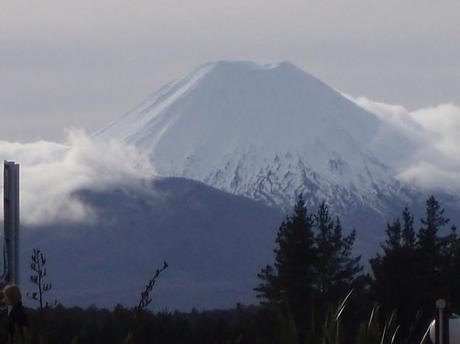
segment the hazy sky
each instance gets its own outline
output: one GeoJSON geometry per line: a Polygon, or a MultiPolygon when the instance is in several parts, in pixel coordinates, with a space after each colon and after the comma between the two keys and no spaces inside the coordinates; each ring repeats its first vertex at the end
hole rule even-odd
{"type": "Polygon", "coordinates": [[[413,109],[450,102],[460,104],[460,0],[419,0],[415,1],[393,0],[319,0],[315,1],[233,0],[229,1],[207,0],[180,1],[174,0],[80,0],[76,1],[58,0],[25,1],[21,0],[0,0],[0,140],[61,140],[64,136],[63,128],[79,127],[91,132],[123,114],[163,84],[210,60],[231,59],[255,60],[263,62],[289,60],[336,88],[354,96],[364,95],[372,99],[413,109]]]}

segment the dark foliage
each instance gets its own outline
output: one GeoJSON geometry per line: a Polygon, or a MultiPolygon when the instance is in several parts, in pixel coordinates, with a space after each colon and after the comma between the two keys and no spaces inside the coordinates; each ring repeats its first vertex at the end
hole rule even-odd
{"type": "Polygon", "coordinates": [[[298,330],[301,341],[305,336],[305,324],[315,321],[322,323],[327,313],[325,305],[333,306],[354,287],[356,276],[364,269],[359,263],[360,257],[353,257],[352,252],[355,236],[355,231],[344,237],[339,217],[334,220],[330,215],[328,206],[323,202],[315,214],[310,214],[306,207],[303,199],[299,196],[292,215],[287,217],[279,227],[276,240],[274,267],[267,265],[258,275],[261,282],[255,289],[259,298],[265,303],[283,303],[292,313],[294,322],[298,330]]]}
{"type": "MultiPolygon", "coordinates": [[[[210,343],[237,343],[239,338],[241,344],[250,343],[256,344],[270,343],[275,336],[275,321],[271,311],[263,307],[246,307],[239,304],[235,309],[185,313],[162,311],[155,314],[148,310],[143,310],[143,316],[137,319],[136,332],[133,343],[148,343],[169,344],[198,343],[203,344],[210,343]]],[[[131,321],[136,313],[137,309],[129,309],[119,305],[112,310],[100,309],[93,307],[85,309],[76,307],[67,309],[59,305],[47,311],[47,316],[44,328],[39,331],[39,310],[28,310],[33,338],[38,338],[38,333],[47,332],[47,344],[65,344],[70,343],[76,338],[75,344],[112,344],[123,343],[126,339],[131,321]]],[[[2,333],[0,339],[4,338],[5,333],[2,333]]],[[[0,321],[5,322],[4,317],[0,321]]]]}
{"type": "MultiPolygon", "coordinates": [[[[304,200],[300,197],[297,202],[292,215],[287,217],[280,226],[277,234],[275,251],[275,261],[274,268],[268,266],[261,271],[258,275],[261,282],[259,286],[255,288],[258,296],[265,302],[278,303],[282,302],[286,304],[294,316],[294,320],[298,328],[301,329],[300,324],[305,324],[309,322],[310,310],[312,303],[314,283],[314,265],[316,257],[316,248],[314,247],[313,216],[307,212],[304,200]]],[[[304,333],[299,333],[300,338],[304,336],[304,333]]]]}
{"type": "Polygon", "coordinates": [[[52,284],[45,281],[46,276],[47,277],[46,258],[43,253],[38,249],[34,248],[31,257],[31,261],[30,265],[31,271],[30,279],[31,283],[35,285],[37,290],[27,294],[28,297],[38,302],[40,313],[43,318],[43,311],[51,306],[57,302],[55,301],[52,303],[45,299],[45,294],[49,292],[52,288],[52,284]]]}
{"type": "Polygon", "coordinates": [[[388,224],[386,232],[387,238],[382,245],[383,252],[370,260],[375,280],[373,286],[374,299],[382,305],[383,310],[387,313],[395,308],[401,326],[400,333],[407,334],[411,325],[418,312],[421,319],[419,331],[423,331],[429,321],[433,318],[434,302],[441,295],[451,294],[453,308],[458,308],[458,296],[453,293],[459,285],[459,268],[458,261],[459,243],[454,226],[448,233],[440,234],[449,221],[444,214],[444,210],[436,199],[432,195],[426,202],[426,214],[420,221],[420,228],[417,232],[414,228],[414,219],[407,207],[402,214],[402,221],[398,218],[388,224]]]}
{"type": "Polygon", "coordinates": [[[316,257],[314,265],[316,288],[323,302],[336,304],[341,297],[345,296],[347,291],[352,289],[355,278],[363,269],[360,263],[361,256],[353,257],[352,252],[356,234],[354,230],[348,236],[343,236],[340,220],[338,216],[334,221],[330,215],[328,206],[323,202],[318,209],[314,219],[316,257]]]}

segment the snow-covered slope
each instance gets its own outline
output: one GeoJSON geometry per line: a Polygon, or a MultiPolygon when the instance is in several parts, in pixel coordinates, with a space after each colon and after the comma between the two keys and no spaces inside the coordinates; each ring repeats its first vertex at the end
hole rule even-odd
{"type": "Polygon", "coordinates": [[[287,62],[263,66],[248,62],[218,62],[205,64],[189,75],[162,88],[133,110],[111,125],[95,134],[101,137],[119,139],[135,146],[149,155],[159,175],[191,178],[234,194],[243,195],[272,204],[284,206],[291,204],[296,194],[304,194],[308,202],[328,201],[339,212],[364,205],[383,213],[386,201],[396,198],[404,202],[406,197],[403,187],[394,177],[398,162],[411,153],[413,143],[407,141],[402,134],[373,114],[356,105],[322,82],[287,62]]]}

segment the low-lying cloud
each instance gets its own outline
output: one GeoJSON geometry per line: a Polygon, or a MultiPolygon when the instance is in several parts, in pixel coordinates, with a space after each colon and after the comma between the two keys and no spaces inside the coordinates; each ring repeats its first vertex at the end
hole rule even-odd
{"type": "Polygon", "coordinates": [[[29,143],[16,143],[0,141],[0,160],[14,160],[20,164],[21,184],[21,221],[27,224],[43,224],[61,221],[72,221],[77,222],[94,220],[95,215],[91,208],[81,202],[75,195],[76,191],[89,188],[93,190],[102,191],[117,185],[122,185],[138,183],[143,179],[152,177],[154,173],[152,167],[147,158],[132,147],[124,145],[115,141],[103,141],[88,137],[83,131],[69,131],[66,142],[62,144],[44,141],[29,143]]]}
{"type": "MultiPolygon", "coordinates": [[[[119,185],[140,185],[140,181],[153,177],[155,173],[149,159],[134,148],[115,141],[105,141],[87,136],[83,131],[69,131],[65,144],[43,141],[24,143],[0,141],[0,160],[13,160],[20,163],[21,175],[21,221],[27,224],[37,225],[63,221],[81,222],[94,220],[96,216],[93,210],[79,200],[74,194],[78,191],[84,189],[103,191],[119,185]]],[[[402,106],[379,103],[363,97],[355,98],[347,97],[396,128],[405,136],[404,140],[412,142],[409,155],[395,166],[398,178],[403,181],[427,189],[440,189],[447,192],[460,192],[460,107],[453,104],[444,104],[411,112],[402,106]]]]}
{"type": "Polygon", "coordinates": [[[398,166],[398,177],[403,181],[428,189],[438,189],[448,192],[460,192],[460,108],[454,104],[441,104],[437,106],[411,111],[399,105],[392,105],[376,102],[363,97],[354,98],[348,97],[360,106],[377,115],[382,119],[402,130],[405,136],[416,143],[416,147],[409,157],[398,166]]]}

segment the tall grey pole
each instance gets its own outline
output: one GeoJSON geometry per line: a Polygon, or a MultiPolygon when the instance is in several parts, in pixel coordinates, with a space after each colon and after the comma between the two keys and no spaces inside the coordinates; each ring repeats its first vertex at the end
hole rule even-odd
{"type": "Polygon", "coordinates": [[[20,266],[19,261],[19,244],[20,222],[19,175],[19,165],[13,162],[5,161],[4,164],[4,230],[6,269],[5,282],[9,283],[20,284],[19,271],[20,266]]]}

